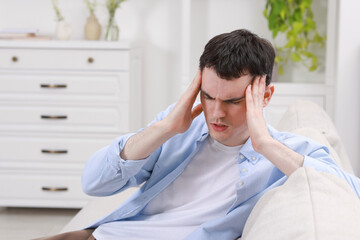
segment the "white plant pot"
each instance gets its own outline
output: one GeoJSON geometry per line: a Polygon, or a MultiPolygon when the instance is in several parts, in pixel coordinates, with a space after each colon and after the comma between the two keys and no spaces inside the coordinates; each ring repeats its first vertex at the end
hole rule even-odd
{"type": "Polygon", "coordinates": [[[57,23],[56,30],[56,39],[59,40],[69,40],[71,36],[72,30],[72,29],[71,25],[67,22],[63,20],[57,23]]]}

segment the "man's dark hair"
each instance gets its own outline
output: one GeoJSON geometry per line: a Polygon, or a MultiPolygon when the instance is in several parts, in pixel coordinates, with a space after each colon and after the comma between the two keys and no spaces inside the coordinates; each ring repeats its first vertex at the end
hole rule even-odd
{"type": "Polygon", "coordinates": [[[274,62],[275,56],[275,51],[272,45],[269,41],[258,36],[245,29],[242,29],[218,35],[211,39],[206,45],[203,53],[200,58],[200,62],[199,67],[202,72],[205,67],[214,69],[219,77],[223,79],[230,80],[235,78],[239,78],[244,75],[249,74],[253,76],[260,76],[266,74],[266,85],[270,84],[274,62]]]}

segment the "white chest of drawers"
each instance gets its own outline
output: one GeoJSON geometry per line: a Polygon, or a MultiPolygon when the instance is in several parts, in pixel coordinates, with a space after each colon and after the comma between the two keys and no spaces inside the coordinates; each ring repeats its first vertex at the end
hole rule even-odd
{"type": "Polygon", "coordinates": [[[97,150],[109,144],[115,137],[138,129],[141,125],[141,111],[140,54],[138,50],[131,50],[129,42],[20,42],[0,41],[0,206],[47,207],[63,207],[76,208],[81,207],[90,199],[82,192],[80,176],[86,160],[97,150]]]}

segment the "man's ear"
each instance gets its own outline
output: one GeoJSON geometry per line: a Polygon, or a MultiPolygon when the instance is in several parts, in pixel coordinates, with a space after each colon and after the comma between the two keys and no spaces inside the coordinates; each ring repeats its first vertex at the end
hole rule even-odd
{"type": "Polygon", "coordinates": [[[266,107],[269,103],[271,99],[274,92],[274,85],[272,84],[268,84],[270,85],[266,86],[265,90],[264,97],[263,107],[266,107]]]}

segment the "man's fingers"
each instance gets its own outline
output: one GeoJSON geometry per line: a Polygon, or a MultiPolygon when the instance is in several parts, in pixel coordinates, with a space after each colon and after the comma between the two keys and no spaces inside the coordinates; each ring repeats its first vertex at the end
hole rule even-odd
{"type": "Polygon", "coordinates": [[[253,105],[252,90],[252,86],[253,85],[249,84],[246,89],[246,103],[247,111],[251,110],[253,106],[251,105],[253,105]]]}
{"type": "Polygon", "coordinates": [[[262,106],[263,104],[264,97],[266,85],[266,75],[262,75],[264,76],[257,76],[254,80],[252,84],[252,90],[251,92],[254,104],[257,106],[262,106]]]}
{"type": "Polygon", "coordinates": [[[197,106],[192,109],[191,115],[192,119],[194,119],[199,115],[200,115],[202,111],[203,111],[202,106],[203,105],[199,104],[197,106]]]}
{"type": "Polygon", "coordinates": [[[252,91],[251,91],[253,103],[257,106],[259,101],[259,82],[260,76],[256,76],[256,77],[252,84],[252,91]]]}
{"type": "Polygon", "coordinates": [[[256,96],[258,91],[259,83],[259,76],[256,76],[252,84],[252,94],[255,98],[256,96]]]}
{"type": "Polygon", "coordinates": [[[197,91],[195,90],[200,89],[201,83],[201,78],[202,76],[201,71],[199,68],[193,80],[191,86],[190,84],[190,88],[194,91],[197,91]]]}
{"type": "Polygon", "coordinates": [[[186,90],[182,93],[180,98],[178,102],[180,102],[184,104],[188,107],[192,107],[192,106],[195,101],[197,96],[200,91],[201,81],[201,72],[199,69],[193,80],[186,90]]]}
{"type": "Polygon", "coordinates": [[[196,98],[200,90],[201,86],[202,75],[200,69],[199,69],[196,74],[192,82],[187,91],[188,97],[190,94],[190,97],[191,101],[195,101],[196,98]]]}
{"type": "Polygon", "coordinates": [[[261,83],[261,89],[262,95],[264,95],[266,87],[266,75],[263,75],[261,78],[260,85],[261,83]]]}
{"type": "Polygon", "coordinates": [[[266,88],[266,75],[263,75],[261,78],[260,83],[261,95],[261,99],[260,99],[261,101],[259,102],[263,108],[264,104],[264,100],[266,88]]]}

